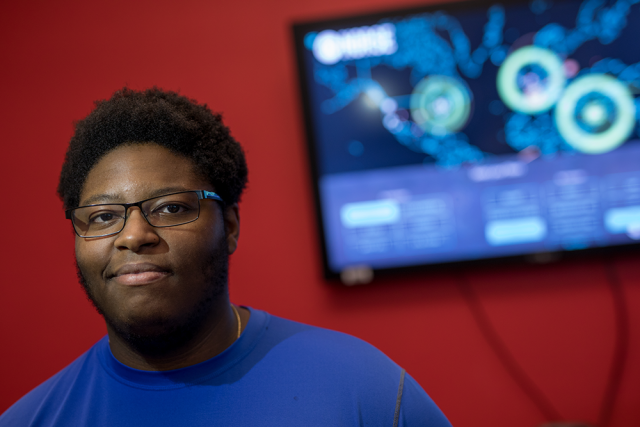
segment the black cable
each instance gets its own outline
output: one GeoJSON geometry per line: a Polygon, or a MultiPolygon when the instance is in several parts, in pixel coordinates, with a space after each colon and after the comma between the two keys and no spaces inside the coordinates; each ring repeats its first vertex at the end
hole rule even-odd
{"type": "Polygon", "coordinates": [[[614,309],[616,338],[614,352],[611,365],[608,382],[605,392],[598,423],[599,427],[607,427],[610,423],[622,380],[625,367],[628,355],[629,339],[630,332],[629,315],[622,284],[614,263],[611,258],[605,258],[604,263],[605,271],[608,285],[612,295],[614,309]]]}
{"type": "Polygon", "coordinates": [[[563,420],[555,407],[535,384],[518,363],[496,331],[477,296],[471,286],[465,279],[463,275],[459,273],[457,283],[472,313],[478,327],[488,343],[506,370],[512,378],[533,402],[548,422],[563,420]]]}

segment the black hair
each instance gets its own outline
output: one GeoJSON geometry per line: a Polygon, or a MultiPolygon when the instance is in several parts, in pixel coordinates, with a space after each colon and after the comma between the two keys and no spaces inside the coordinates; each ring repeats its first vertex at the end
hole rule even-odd
{"type": "Polygon", "coordinates": [[[208,180],[227,205],[237,203],[246,184],[248,171],[242,146],[231,136],[229,129],[224,125],[220,114],[212,112],[208,107],[177,93],[160,89],[155,87],[144,91],[134,91],[125,87],[115,92],[109,100],[95,101],[95,109],[85,118],[75,123],[75,132],[70,141],[61,172],[57,191],[66,209],[77,207],[83,186],[90,171],[103,156],[120,146],[141,143],[155,143],[191,160],[196,168],[196,172],[208,180]]]}

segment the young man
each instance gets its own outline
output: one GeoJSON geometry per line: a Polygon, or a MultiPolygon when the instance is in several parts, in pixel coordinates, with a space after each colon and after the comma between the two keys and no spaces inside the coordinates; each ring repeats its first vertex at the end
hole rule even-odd
{"type": "Polygon", "coordinates": [[[242,149],[223,124],[220,116],[184,97],[157,89],[140,92],[123,89],[98,105],[90,115],[77,124],[62,170],[58,191],[76,234],[76,259],[80,281],[96,309],[105,319],[108,335],[62,371],[25,396],[0,417],[0,426],[177,426],[245,425],[276,426],[332,426],[336,425],[385,426],[450,426],[447,420],[422,389],[408,374],[376,349],[354,337],[277,318],[259,310],[231,305],[227,288],[228,257],[237,247],[239,232],[238,201],[247,180],[247,169],[242,149]]]}

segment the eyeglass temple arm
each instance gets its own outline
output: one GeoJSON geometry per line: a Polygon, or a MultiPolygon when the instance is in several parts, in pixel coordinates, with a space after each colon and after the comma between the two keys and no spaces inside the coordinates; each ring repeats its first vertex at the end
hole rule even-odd
{"type": "Polygon", "coordinates": [[[204,190],[200,190],[202,191],[197,191],[199,192],[202,199],[210,199],[218,201],[224,203],[224,201],[217,193],[204,190]]]}

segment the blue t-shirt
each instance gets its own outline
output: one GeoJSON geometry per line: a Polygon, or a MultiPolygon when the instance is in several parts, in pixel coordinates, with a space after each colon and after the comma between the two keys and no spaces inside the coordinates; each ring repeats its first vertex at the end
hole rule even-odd
{"type": "Polygon", "coordinates": [[[451,426],[446,418],[421,387],[395,363],[374,347],[352,336],[290,321],[252,309],[250,319],[241,337],[222,353],[202,363],[174,371],[142,371],[127,367],[114,358],[105,337],[71,364],[25,396],[0,416],[0,427],[9,426],[191,426],[384,426],[393,427],[395,417],[399,426],[451,426]],[[395,409],[400,396],[399,411],[395,409]]]}

